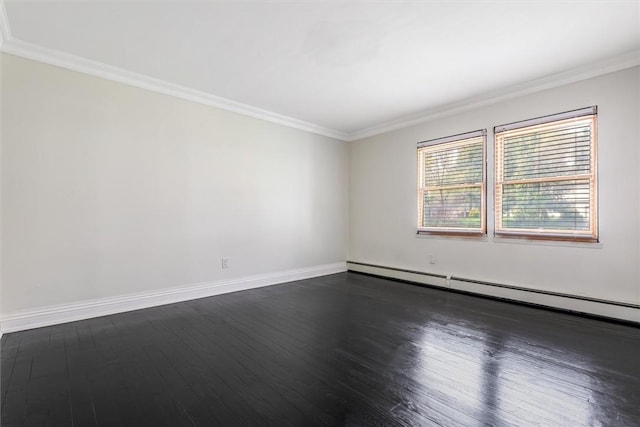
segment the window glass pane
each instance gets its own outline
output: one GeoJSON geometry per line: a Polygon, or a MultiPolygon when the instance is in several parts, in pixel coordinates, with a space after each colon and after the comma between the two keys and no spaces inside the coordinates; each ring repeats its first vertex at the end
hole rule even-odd
{"type": "Polygon", "coordinates": [[[425,187],[429,187],[470,183],[478,183],[482,182],[483,168],[483,145],[476,143],[472,145],[466,145],[459,147],[425,151],[424,165],[425,187]]]}
{"type": "Polygon", "coordinates": [[[539,182],[504,185],[502,207],[503,228],[521,229],[578,230],[589,230],[590,214],[590,198],[589,181],[575,181],[539,182]]]}
{"type": "Polygon", "coordinates": [[[424,200],[423,225],[425,227],[466,228],[480,228],[482,224],[481,217],[481,206],[482,192],[480,187],[467,187],[465,188],[445,189],[429,190],[424,192],[423,196],[424,200]]]}

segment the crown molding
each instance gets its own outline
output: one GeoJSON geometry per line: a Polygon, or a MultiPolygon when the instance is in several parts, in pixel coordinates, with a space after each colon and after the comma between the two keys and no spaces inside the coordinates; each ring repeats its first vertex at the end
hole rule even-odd
{"type": "Polygon", "coordinates": [[[632,51],[625,54],[607,59],[603,61],[520,84],[511,86],[474,97],[437,107],[381,124],[348,134],[346,140],[353,141],[370,137],[452,115],[484,106],[565,85],[640,65],[640,51],[632,51]]]}
{"type": "Polygon", "coordinates": [[[487,93],[429,109],[380,124],[353,132],[346,132],[307,122],[204,92],[74,55],[15,39],[11,33],[4,0],[0,0],[0,52],[6,53],[140,88],[259,119],[284,126],[344,141],[355,141],[452,115],[484,106],[591,78],[601,75],[640,65],[640,51],[634,51],[596,63],[487,93]]]}
{"type": "Polygon", "coordinates": [[[3,0],[0,0],[0,49],[4,44],[6,42],[12,40],[12,36],[10,30],[8,18],[3,0]]]}
{"type": "Polygon", "coordinates": [[[12,38],[4,41],[0,50],[5,53],[60,67],[71,70],[163,94],[259,119],[292,128],[344,141],[347,137],[347,133],[300,120],[221,97],[141,74],[95,61],[12,38]]]}

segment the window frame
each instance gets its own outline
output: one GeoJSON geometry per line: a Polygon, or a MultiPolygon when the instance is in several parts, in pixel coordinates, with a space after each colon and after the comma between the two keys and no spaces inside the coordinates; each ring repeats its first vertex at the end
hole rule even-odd
{"type": "Polygon", "coordinates": [[[468,237],[485,237],[487,233],[487,129],[473,131],[420,142],[417,145],[417,235],[434,235],[468,237]],[[457,188],[479,187],[481,192],[480,199],[480,228],[436,227],[426,227],[422,225],[424,214],[424,192],[433,187],[425,187],[425,169],[423,152],[428,150],[432,147],[442,146],[445,150],[457,146],[473,145],[481,142],[482,152],[482,176],[480,182],[446,185],[441,187],[450,189],[457,188]],[[476,139],[481,139],[481,141],[471,141],[476,139]]]}
{"type": "Polygon", "coordinates": [[[595,243],[599,243],[598,216],[598,183],[597,160],[597,106],[584,108],[494,127],[494,236],[502,238],[515,238],[535,240],[546,240],[595,243]],[[516,180],[504,180],[504,174],[505,159],[504,154],[504,139],[509,133],[513,135],[532,133],[541,128],[566,124],[572,122],[579,123],[590,122],[589,162],[590,170],[588,174],[558,175],[516,180]],[[538,228],[521,229],[504,227],[503,221],[503,203],[504,185],[569,181],[573,180],[589,181],[589,229],[585,231],[564,229],[538,228]]]}

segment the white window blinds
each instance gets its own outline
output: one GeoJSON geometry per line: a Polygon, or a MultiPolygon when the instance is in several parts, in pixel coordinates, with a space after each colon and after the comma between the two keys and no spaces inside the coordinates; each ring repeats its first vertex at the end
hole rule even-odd
{"type": "Polygon", "coordinates": [[[418,233],[485,233],[486,227],[485,162],[486,130],[472,132],[418,143],[418,233]]]}
{"type": "Polygon", "coordinates": [[[572,240],[584,240],[597,241],[596,130],[596,106],[583,109],[497,127],[493,130],[495,134],[495,229],[496,235],[572,240]]]}

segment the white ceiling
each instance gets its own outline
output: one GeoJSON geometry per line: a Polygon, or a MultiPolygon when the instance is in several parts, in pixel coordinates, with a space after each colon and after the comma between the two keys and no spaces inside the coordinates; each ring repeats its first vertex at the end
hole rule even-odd
{"type": "Polygon", "coordinates": [[[640,1],[549,1],[349,2],[141,1],[4,1],[3,50],[10,53],[47,52],[46,56],[105,63],[110,73],[130,72],[207,95],[238,110],[246,109],[316,128],[318,132],[348,138],[387,129],[389,124],[396,124],[473,100],[485,98],[576,69],[583,71],[593,64],[614,63],[621,57],[625,66],[637,64],[640,50],[640,1]]]}

